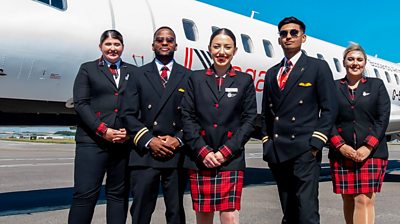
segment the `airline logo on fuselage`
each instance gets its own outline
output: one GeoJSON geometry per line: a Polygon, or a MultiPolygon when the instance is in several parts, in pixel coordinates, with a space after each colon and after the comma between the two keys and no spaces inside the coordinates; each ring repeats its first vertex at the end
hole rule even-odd
{"type": "MultiPolygon", "coordinates": [[[[187,69],[192,69],[193,63],[193,54],[199,60],[204,68],[205,69],[209,68],[212,64],[212,60],[211,55],[208,51],[201,50],[193,48],[186,47],[185,52],[184,67],[189,68],[187,69]]],[[[257,70],[253,68],[241,69],[243,68],[237,65],[234,65],[233,68],[238,71],[247,73],[252,76],[252,78],[254,81],[256,92],[262,92],[263,90],[264,79],[266,74],[266,70],[260,70],[258,73],[257,70]]]]}

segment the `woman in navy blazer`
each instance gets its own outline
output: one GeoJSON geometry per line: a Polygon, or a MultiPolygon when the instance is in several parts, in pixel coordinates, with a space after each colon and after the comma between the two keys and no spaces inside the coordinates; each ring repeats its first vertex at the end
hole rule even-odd
{"type": "Polygon", "coordinates": [[[101,35],[99,47],[102,53],[100,59],[82,64],[76,77],[73,90],[74,105],[79,121],[76,133],[76,144],[74,178],[74,193],[68,220],[69,224],[90,224],[105,174],[107,173],[106,187],[107,211],[107,223],[118,224],[125,224],[126,220],[128,204],[128,194],[127,167],[129,156],[129,146],[123,143],[126,139],[126,132],[120,120],[119,112],[120,104],[120,96],[124,91],[129,75],[133,71],[134,66],[124,62],[120,58],[124,48],[122,35],[117,30],[107,30],[101,35]]]}
{"type": "Polygon", "coordinates": [[[202,224],[213,223],[214,211],[220,211],[221,224],[239,222],[238,211],[240,207],[240,199],[242,190],[245,165],[245,158],[244,145],[249,139],[254,129],[254,125],[257,113],[255,90],[252,78],[248,74],[236,71],[232,68],[231,61],[237,49],[235,35],[229,30],[224,28],[215,31],[210,38],[209,50],[213,59],[214,64],[209,69],[197,71],[189,78],[188,87],[183,100],[182,114],[184,138],[189,150],[184,166],[189,169],[189,176],[193,206],[196,213],[197,222],[202,224]]]}
{"type": "Polygon", "coordinates": [[[365,52],[360,45],[352,45],[345,50],[344,55],[343,63],[346,70],[346,76],[342,79],[336,81],[337,92],[339,105],[339,111],[336,119],[335,126],[332,131],[331,144],[329,155],[333,187],[334,192],[342,195],[343,203],[344,217],[347,224],[352,223],[374,223],[375,216],[374,209],[374,204],[376,196],[375,192],[380,192],[388,160],[388,150],[385,135],[386,129],[388,125],[390,113],[390,100],[386,89],[382,80],[363,76],[367,59],[365,52]]]}

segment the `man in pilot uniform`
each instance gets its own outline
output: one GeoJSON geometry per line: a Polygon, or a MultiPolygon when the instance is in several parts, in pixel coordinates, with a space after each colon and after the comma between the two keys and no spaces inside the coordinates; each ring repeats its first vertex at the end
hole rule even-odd
{"type": "Polygon", "coordinates": [[[180,105],[191,71],[176,63],[173,58],[177,47],[175,32],[170,27],[161,27],[155,32],[152,47],[155,54],[155,59],[137,70],[127,84],[126,93],[123,97],[123,121],[135,147],[131,152],[129,165],[131,166],[131,190],[133,197],[133,203],[131,209],[132,223],[149,224],[154,211],[159,191],[160,182],[163,189],[164,199],[166,206],[166,223],[180,224],[185,222],[185,215],[183,205],[183,195],[186,184],[185,172],[182,167],[184,158],[182,153],[184,146],[181,140],[183,135],[182,128],[180,105]]]}
{"type": "Polygon", "coordinates": [[[283,18],[278,27],[280,36],[278,40],[283,50],[285,57],[280,63],[268,70],[265,77],[262,109],[262,126],[263,158],[268,164],[277,183],[283,214],[282,223],[301,224],[310,224],[319,223],[318,182],[320,171],[321,151],[328,139],[337,111],[337,104],[334,92],[334,83],[331,70],[325,61],[309,57],[301,50],[301,46],[306,40],[304,23],[294,17],[283,18]]]}

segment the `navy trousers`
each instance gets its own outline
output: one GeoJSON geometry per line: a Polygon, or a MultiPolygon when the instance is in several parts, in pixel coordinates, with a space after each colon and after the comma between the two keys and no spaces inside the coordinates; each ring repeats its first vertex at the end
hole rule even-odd
{"type": "Polygon", "coordinates": [[[129,157],[129,150],[127,146],[122,144],[109,144],[104,147],[100,147],[96,144],[92,143],[77,143],[75,155],[74,178],[74,189],[73,198],[68,219],[68,224],[90,224],[98,198],[105,174],[107,174],[105,189],[105,193],[107,202],[106,213],[106,219],[108,224],[125,224],[126,220],[128,207],[129,187],[128,163],[129,157]]]}

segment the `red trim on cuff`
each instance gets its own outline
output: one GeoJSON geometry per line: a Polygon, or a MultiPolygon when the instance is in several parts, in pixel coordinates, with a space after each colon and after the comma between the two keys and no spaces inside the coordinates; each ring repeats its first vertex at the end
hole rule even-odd
{"type": "Polygon", "coordinates": [[[341,147],[344,143],[345,145],[345,142],[341,136],[340,135],[336,135],[332,137],[331,137],[330,141],[333,146],[337,149],[341,147]]]}
{"type": "Polygon", "coordinates": [[[232,156],[232,152],[226,145],[222,145],[224,146],[220,147],[219,151],[220,151],[222,155],[226,158],[230,158],[232,156]]]}
{"type": "Polygon", "coordinates": [[[369,137],[368,135],[364,141],[364,143],[365,143],[370,146],[374,148],[379,144],[379,140],[375,137],[371,135],[369,135],[369,137]]]}
{"type": "Polygon", "coordinates": [[[97,127],[96,132],[96,134],[101,137],[105,134],[108,128],[104,122],[103,122],[97,127]]]}
{"type": "Polygon", "coordinates": [[[209,153],[213,151],[207,146],[203,146],[200,150],[198,155],[198,159],[199,157],[201,160],[205,160],[204,159],[207,155],[209,153]]]}

